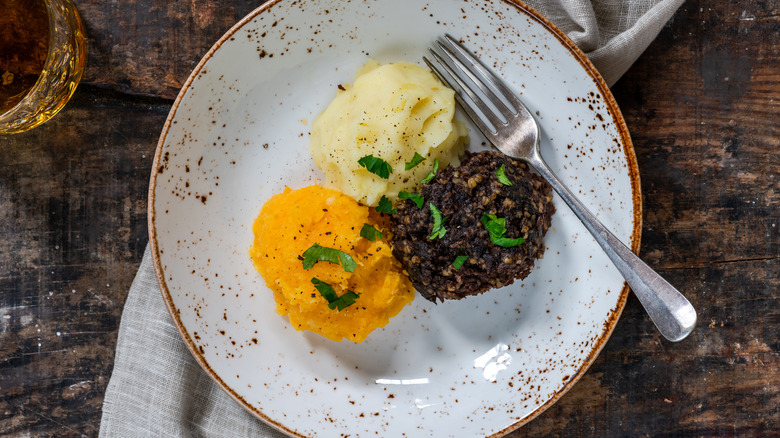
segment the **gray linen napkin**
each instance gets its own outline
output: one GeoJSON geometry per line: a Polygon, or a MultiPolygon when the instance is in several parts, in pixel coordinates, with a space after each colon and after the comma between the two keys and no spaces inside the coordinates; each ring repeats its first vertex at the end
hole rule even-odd
{"type": "MultiPolygon", "coordinates": [[[[105,395],[100,433],[103,437],[163,436],[168,437],[200,436],[209,437],[234,437],[241,436],[278,437],[282,435],[255,418],[223,392],[198,365],[185,346],[170,318],[156,281],[148,246],[137,276],[130,289],[120,324],[114,369],[105,395]]],[[[647,47],[684,0],[527,0],[528,4],[546,16],[571,38],[590,58],[611,87],[647,47]]]]}

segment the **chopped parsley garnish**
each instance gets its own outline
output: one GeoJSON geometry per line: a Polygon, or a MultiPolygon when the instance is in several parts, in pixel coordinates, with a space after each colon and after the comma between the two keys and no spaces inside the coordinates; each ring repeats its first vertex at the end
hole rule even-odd
{"type": "Polygon", "coordinates": [[[405,163],[405,170],[407,171],[413,168],[426,159],[418,153],[416,151],[413,157],[410,161],[405,163]]]}
{"type": "Polygon", "coordinates": [[[415,193],[411,193],[404,191],[400,191],[398,195],[399,199],[410,199],[416,204],[418,208],[422,208],[424,203],[424,199],[422,195],[415,193]]]}
{"type": "Polygon", "coordinates": [[[381,239],[384,234],[368,223],[364,223],[360,231],[360,236],[372,242],[381,239]]]}
{"type": "Polygon", "coordinates": [[[382,196],[380,199],[378,204],[375,210],[380,213],[396,214],[398,209],[393,208],[392,202],[386,197],[382,196]]]}
{"type": "Polygon", "coordinates": [[[349,290],[339,297],[331,285],[318,279],[314,276],[311,280],[315,287],[327,301],[330,309],[336,309],[340,311],[356,302],[354,301],[359,298],[359,294],[349,290]]]}
{"type": "Polygon", "coordinates": [[[429,207],[434,220],[434,223],[431,234],[428,238],[430,240],[437,238],[441,238],[445,235],[447,231],[443,225],[447,218],[447,217],[442,215],[441,211],[432,204],[434,203],[429,203],[429,207]]]}
{"type": "Polygon", "coordinates": [[[438,159],[435,159],[434,162],[433,170],[420,182],[423,183],[427,183],[431,181],[434,178],[438,171],[439,166],[439,162],[438,159]]]}
{"type": "Polygon", "coordinates": [[[389,163],[384,160],[380,158],[375,157],[372,155],[367,155],[358,160],[358,164],[363,167],[364,167],[370,172],[375,174],[381,178],[388,179],[392,169],[389,163]]]}
{"type": "Polygon", "coordinates": [[[508,178],[505,172],[505,166],[506,165],[502,164],[499,169],[495,171],[498,181],[504,185],[509,186],[513,185],[512,183],[508,178]]]}
{"type": "Polygon", "coordinates": [[[316,243],[302,254],[303,258],[302,264],[304,269],[311,269],[318,261],[325,261],[336,264],[340,264],[346,272],[354,272],[356,265],[356,263],[350,255],[342,251],[335,249],[321,246],[316,243]]]}
{"type": "Polygon", "coordinates": [[[506,222],[506,218],[499,218],[495,215],[483,212],[481,222],[488,232],[492,243],[499,246],[508,248],[524,243],[525,239],[523,238],[516,238],[515,239],[503,237],[507,230],[505,226],[506,222]]]}
{"type": "Polygon", "coordinates": [[[459,270],[462,266],[468,259],[470,257],[463,255],[457,257],[456,258],[453,262],[452,265],[456,270],[459,270]]]}

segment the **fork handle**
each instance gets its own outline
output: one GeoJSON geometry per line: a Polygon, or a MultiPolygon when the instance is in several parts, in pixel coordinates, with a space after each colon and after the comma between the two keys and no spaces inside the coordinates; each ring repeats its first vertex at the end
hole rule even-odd
{"type": "Polygon", "coordinates": [[[693,330],[696,322],[696,311],[690,303],[682,294],[639,258],[598,220],[569,190],[557,177],[537,152],[529,162],[550,184],[592,234],[625,279],[662,335],[669,340],[675,342],[682,340],[693,330]]]}

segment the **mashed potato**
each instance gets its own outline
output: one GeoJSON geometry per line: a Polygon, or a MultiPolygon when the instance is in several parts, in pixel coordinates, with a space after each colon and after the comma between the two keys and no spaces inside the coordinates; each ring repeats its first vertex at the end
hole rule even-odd
{"type": "Polygon", "coordinates": [[[375,61],[369,61],[356,75],[353,86],[339,92],[325,111],[315,119],[312,126],[310,150],[316,164],[325,174],[327,185],[338,190],[367,205],[376,205],[383,194],[394,200],[400,190],[414,191],[419,182],[433,169],[434,159],[439,159],[440,169],[452,162],[457,165],[458,156],[467,146],[467,130],[463,124],[454,120],[455,101],[453,91],[443,86],[428,70],[413,64],[403,62],[380,65],[375,61]],[[371,154],[388,162],[393,167],[388,179],[381,178],[357,164],[359,159],[371,154]],[[413,159],[415,152],[427,159],[407,172],[404,165],[413,159]]]}
{"type": "Polygon", "coordinates": [[[373,242],[360,236],[360,229],[367,223],[380,230],[379,216],[369,212],[369,208],[336,191],[318,186],[312,186],[292,191],[288,188],[270,199],[263,207],[253,226],[255,238],[250,254],[256,268],[263,276],[268,287],[273,290],[279,314],[289,316],[290,322],[296,330],[310,330],[337,342],[345,338],[359,343],[376,328],[385,326],[404,306],[413,300],[415,292],[400,264],[393,256],[386,237],[373,242]],[[349,253],[357,264],[353,272],[346,272],[342,265],[321,261],[309,269],[303,268],[301,255],[315,243],[349,253]],[[353,303],[340,311],[329,308],[328,303],[311,282],[314,277],[331,285],[338,297],[350,290],[360,295],[353,303]]]}

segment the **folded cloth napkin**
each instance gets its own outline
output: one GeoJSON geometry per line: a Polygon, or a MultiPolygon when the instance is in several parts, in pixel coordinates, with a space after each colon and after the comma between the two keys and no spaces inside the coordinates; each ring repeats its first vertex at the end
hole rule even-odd
{"type": "MultiPolygon", "coordinates": [[[[185,436],[226,437],[246,436],[277,437],[283,436],[251,415],[219,388],[200,367],[187,349],[169,315],[156,280],[149,249],[147,248],[138,273],[130,289],[120,324],[114,369],[104,399],[100,435],[107,437],[155,436],[176,437],[185,436]]],[[[527,0],[528,4],[546,16],[571,38],[590,58],[611,87],[646,48],[684,0],[527,0]]]]}

